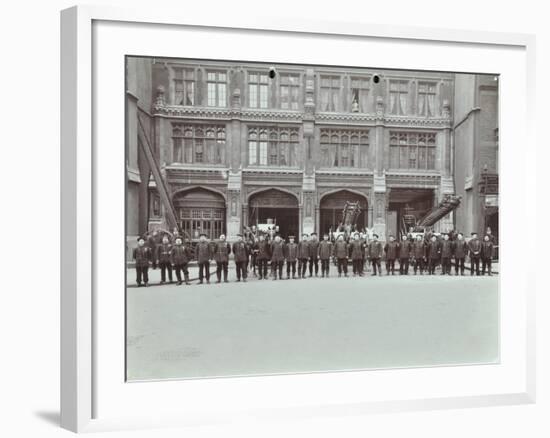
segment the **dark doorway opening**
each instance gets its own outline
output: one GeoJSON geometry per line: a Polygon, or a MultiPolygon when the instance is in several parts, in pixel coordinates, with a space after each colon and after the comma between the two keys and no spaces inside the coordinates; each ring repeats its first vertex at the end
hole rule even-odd
{"type": "Polygon", "coordinates": [[[325,196],[321,199],[320,206],[320,234],[327,232],[331,229],[335,231],[337,226],[339,225],[343,218],[343,210],[346,202],[358,202],[361,209],[361,211],[355,223],[357,230],[362,230],[368,227],[368,216],[367,209],[368,205],[367,200],[364,196],[347,190],[342,190],[325,196]]]}
{"type": "Polygon", "coordinates": [[[255,225],[260,229],[265,231],[269,228],[273,228],[277,227],[278,233],[285,238],[290,235],[299,236],[299,206],[297,198],[291,194],[275,189],[270,189],[251,196],[249,200],[249,225],[255,225]]]}

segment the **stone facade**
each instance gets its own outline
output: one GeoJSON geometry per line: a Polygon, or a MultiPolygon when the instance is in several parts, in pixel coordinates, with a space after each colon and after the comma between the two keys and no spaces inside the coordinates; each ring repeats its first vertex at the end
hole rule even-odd
{"type": "MultiPolygon", "coordinates": [[[[216,234],[221,228],[231,240],[248,225],[272,219],[285,226],[282,234],[298,234],[328,231],[327,227],[338,221],[334,199],[340,197],[343,205],[346,199],[361,199],[365,207],[359,221],[360,228],[372,228],[382,237],[401,232],[401,218],[405,213],[424,214],[445,195],[455,193],[456,145],[453,128],[455,109],[455,74],[309,66],[200,61],[150,58],[152,139],[162,171],[175,202],[183,206],[178,216],[193,236],[198,231],[216,234]],[[209,205],[204,211],[192,199],[201,200],[209,205]],[[272,67],[275,77],[269,76],[272,67]]],[[[161,204],[150,201],[147,228],[166,227],[161,204]]],[[[456,227],[452,213],[436,225],[442,232],[456,227]]],[[[155,200],[154,183],[149,183],[148,195],[155,200]]]]}

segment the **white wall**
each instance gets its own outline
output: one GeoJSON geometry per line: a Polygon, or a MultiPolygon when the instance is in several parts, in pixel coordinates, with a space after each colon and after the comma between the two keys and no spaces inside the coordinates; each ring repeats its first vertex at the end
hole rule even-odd
{"type": "MultiPolygon", "coordinates": [[[[71,436],[55,426],[58,413],[59,321],[59,9],[73,5],[72,1],[58,0],[43,1],[30,0],[18,2],[4,2],[0,18],[2,66],[0,76],[3,98],[0,105],[2,160],[2,210],[0,228],[7,237],[2,238],[0,280],[2,314],[0,320],[2,385],[0,391],[1,435],[8,437],[28,436],[32,437],[71,436]],[[29,249],[32,240],[36,241],[37,249],[29,249]]],[[[233,15],[264,10],[266,14],[288,14],[328,20],[362,20],[383,23],[520,32],[536,32],[538,36],[538,119],[544,123],[549,117],[550,30],[543,2],[531,0],[516,2],[466,0],[457,2],[395,0],[391,2],[339,1],[326,4],[288,0],[261,2],[244,0],[200,2],[126,0],[122,1],[95,1],[100,4],[138,5],[142,7],[168,6],[203,9],[206,14],[215,7],[225,10],[229,25],[233,15]]],[[[530,406],[472,409],[363,417],[301,421],[274,425],[268,430],[257,431],[254,424],[244,430],[212,428],[177,431],[127,433],[111,433],[108,437],[133,436],[286,436],[459,437],[537,437],[550,436],[550,383],[548,378],[550,318],[546,315],[550,302],[547,294],[538,297],[539,320],[539,404],[530,406]]],[[[539,157],[532,163],[542,181],[549,156],[547,144],[543,145],[541,137],[539,157]]],[[[526,211],[526,229],[546,230],[546,215],[540,212],[537,219],[529,217],[526,211]]]]}

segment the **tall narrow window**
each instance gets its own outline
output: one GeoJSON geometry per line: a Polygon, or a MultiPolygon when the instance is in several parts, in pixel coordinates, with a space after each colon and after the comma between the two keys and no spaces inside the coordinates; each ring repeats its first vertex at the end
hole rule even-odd
{"type": "Polygon", "coordinates": [[[227,76],[225,72],[211,72],[207,72],[207,90],[208,106],[226,107],[227,103],[227,97],[226,93],[227,81],[227,76]]]}
{"type": "Polygon", "coordinates": [[[321,76],[320,83],[320,103],[321,111],[330,111],[332,112],[341,110],[340,100],[341,82],[341,78],[338,76],[321,76]]]}
{"type": "Polygon", "coordinates": [[[408,81],[390,81],[390,113],[397,115],[403,115],[407,113],[408,99],[408,81]]]}
{"type": "Polygon", "coordinates": [[[300,76],[297,74],[286,74],[282,73],[280,76],[280,96],[281,108],[284,109],[298,110],[299,106],[299,95],[300,85],[299,80],[300,76]]]}
{"type": "Polygon", "coordinates": [[[174,104],[178,105],[193,106],[195,103],[195,71],[192,69],[175,68],[174,89],[174,104]]]}
{"type": "Polygon", "coordinates": [[[268,108],[268,78],[267,74],[259,73],[249,73],[249,82],[248,86],[249,90],[249,108],[268,108]]]}
{"type": "Polygon", "coordinates": [[[418,87],[418,102],[417,106],[419,116],[433,117],[437,114],[436,103],[436,84],[427,82],[419,82],[418,87]]]}
{"type": "Polygon", "coordinates": [[[361,77],[351,77],[351,111],[356,112],[366,113],[368,109],[367,106],[368,102],[368,98],[370,86],[370,79],[361,77]]]}

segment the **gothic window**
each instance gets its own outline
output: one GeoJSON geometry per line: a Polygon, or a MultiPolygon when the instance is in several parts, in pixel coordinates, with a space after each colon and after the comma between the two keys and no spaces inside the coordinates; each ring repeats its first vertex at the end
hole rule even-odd
{"type": "Polygon", "coordinates": [[[403,115],[407,113],[408,97],[408,81],[396,80],[390,80],[390,113],[397,115],[403,115]]]}
{"type": "Polygon", "coordinates": [[[340,94],[341,88],[341,80],[340,76],[326,76],[322,75],[320,79],[320,98],[319,100],[321,111],[328,111],[335,112],[341,110],[341,98],[340,94]]]}
{"type": "Polygon", "coordinates": [[[370,79],[365,77],[352,77],[351,80],[351,100],[350,98],[351,110],[352,112],[356,112],[367,113],[367,106],[368,98],[370,87],[370,79]]]}
{"type": "Polygon", "coordinates": [[[269,84],[268,75],[263,73],[250,72],[248,76],[249,106],[251,108],[268,108],[268,94],[269,84]]]}
{"type": "Polygon", "coordinates": [[[177,105],[191,106],[195,105],[195,71],[192,69],[175,68],[174,73],[175,73],[174,82],[174,104],[177,105]]]}
{"type": "Polygon", "coordinates": [[[429,117],[433,117],[437,115],[436,100],[436,83],[430,82],[418,82],[418,101],[417,105],[418,115],[423,116],[429,117]]]}
{"type": "Polygon", "coordinates": [[[300,76],[297,74],[290,74],[280,73],[280,103],[281,109],[285,109],[298,110],[299,106],[299,101],[300,81],[299,83],[300,76]]]}
{"type": "Polygon", "coordinates": [[[275,127],[271,128],[251,127],[248,134],[248,164],[252,165],[282,167],[293,167],[297,165],[296,156],[299,138],[297,128],[281,128],[275,127]]]}
{"type": "Polygon", "coordinates": [[[390,132],[390,169],[408,169],[431,170],[435,169],[436,137],[435,133],[390,132]]]}
{"type": "Polygon", "coordinates": [[[354,168],[367,168],[368,164],[369,144],[368,130],[321,129],[321,133],[320,152],[321,152],[320,163],[321,167],[329,168],[333,167],[354,168]]]}
{"type": "Polygon", "coordinates": [[[215,71],[207,71],[207,90],[208,106],[217,107],[225,107],[227,104],[227,96],[226,92],[227,82],[227,75],[225,72],[215,71]]]}
{"type": "Polygon", "coordinates": [[[173,163],[180,164],[194,164],[198,163],[211,164],[221,164],[225,162],[225,127],[216,125],[184,125],[178,124],[173,127],[172,135],[173,147],[173,163]]]}

